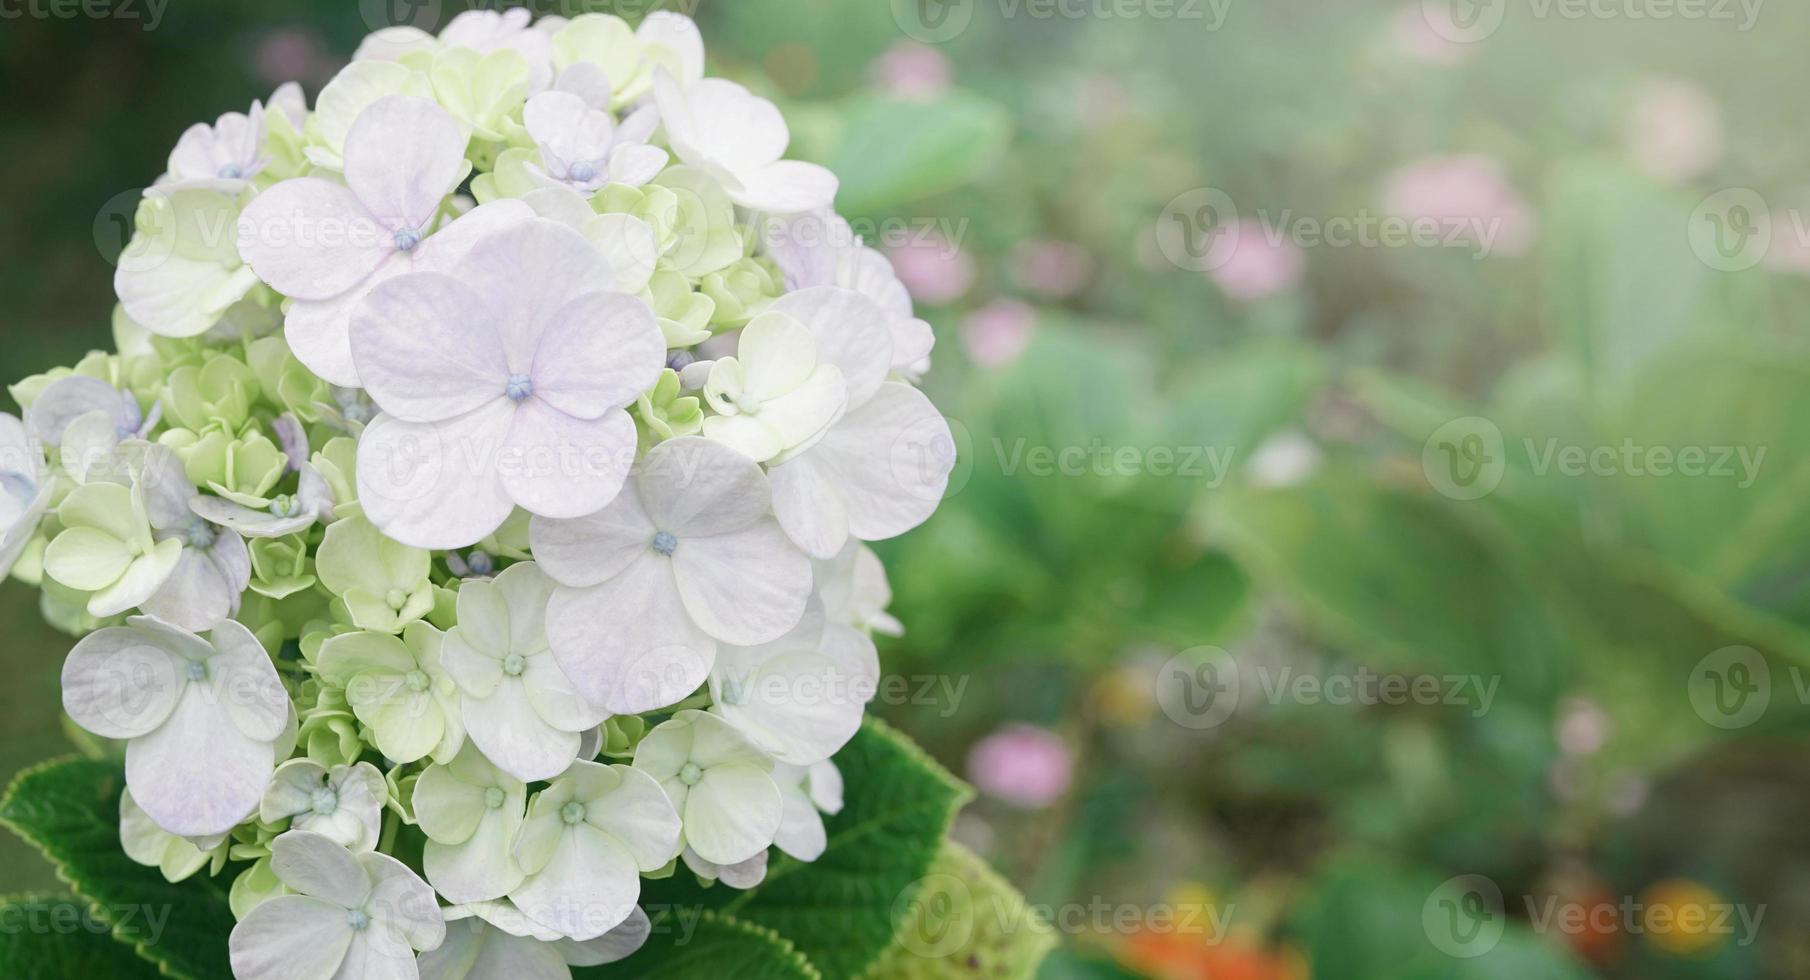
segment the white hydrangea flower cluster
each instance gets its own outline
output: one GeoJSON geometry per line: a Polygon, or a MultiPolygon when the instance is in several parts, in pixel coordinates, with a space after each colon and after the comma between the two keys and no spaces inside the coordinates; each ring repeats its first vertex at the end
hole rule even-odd
{"type": "Polygon", "coordinates": [[[776,106],[733,82],[705,77],[703,41],[689,18],[654,12],[637,29],[608,14],[539,20],[515,11],[462,13],[437,37],[409,27],[377,31],[308,108],[298,87],[185,132],[143,202],[117,273],[116,350],[13,386],[25,417],[0,417],[0,569],[42,589],[48,619],[80,637],[63,670],[64,707],[81,728],[124,743],[123,849],[172,880],[233,868],[231,960],[236,976],[549,977],[630,955],[649,934],[641,881],[679,872],[742,889],[762,881],[771,848],[809,862],[825,849],[823,814],[841,809],[842,782],[830,758],[855,735],[880,676],[873,633],[894,632],[884,571],[866,543],[910,531],[937,508],[954,462],[949,426],[917,387],[933,340],[888,264],[831,211],[837,179],[822,167],[783,159],[790,133],[776,106]]]}

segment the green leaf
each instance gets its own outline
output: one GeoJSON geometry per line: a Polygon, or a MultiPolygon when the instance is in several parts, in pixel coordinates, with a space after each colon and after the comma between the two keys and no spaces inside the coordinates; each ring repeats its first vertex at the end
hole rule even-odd
{"type": "Polygon", "coordinates": [[[907,739],[872,718],[835,760],[845,779],[845,809],[827,820],[828,848],[818,861],[807,863],[777,856],[760,887],[733,897],[723,911],[786,936],[828,980],[859,977],[892,943],[917,885],[934,863],[954,814],[970,797],[969,790],[907,739]]]}
{"type": "Polygon", "coordinates": [[[157,870],[134,863],[121,849],[118,826],[119,799],[124,787],[123,771],[115,762],[74,759],[49,762],[19,774],[0,803],[0,822],[43,852],[77,896],[95,905],[95,915],[108,924],[114,937],[171,976],[193,980],[230,980],[226,941],[234,923],[222,884],[199,877],[182,884],[169,884],[157,870]]]}
{"type": "Polygon", "coordinates": [[[961,186],[980,174],[1002,151],[1010,138],[1010,116],[1000,105],[974,94],[954,93],[933,102],[902,101],[869,96],[852,100],[844,110],[842,139],[824,162],[839,176],[838,208],[852,215],[873,214],[961,186]]]}
{"type": "Polygon", "coordinates": [[[100,977],[112,980],[134,980],[159,976],[155,966],[137,958],[130,948],[114,940],[109,926],[92,913],[87,903],[64,896],[30,895],[0,899],[0,976],[25,980],[83,980],[100,977]]]}
{"type": "Polygon", "coordinates": [[[950,841],[916,890],[894,945],[867,971],[868,980],[937,980],[983,976],[1000,980],[1024,980],[1036,974],[1039,965],[1055,945],[1052,929],[1033,915],[1021,894],[973,853],[950,841]]]}
{"type": "Polygon", "coordinates": [[[648,944],[633,956],[619,964],[573,970],[574,980],[654,980],[658,978],[734,977],[738,980],[820,980],[822,974],[790,943],[772,931],[713,911],[702,911],[692,923],[685,923],[680,910],[671,910],[654,918],[654,933],[648,944]]]}

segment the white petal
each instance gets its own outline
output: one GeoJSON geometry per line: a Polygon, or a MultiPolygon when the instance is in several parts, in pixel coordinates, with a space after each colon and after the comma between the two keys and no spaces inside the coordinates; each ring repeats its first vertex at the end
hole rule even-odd
{"type": "Polygon", "coordinates": [[[254,198],[238,219],[240,252],[260,278],[280,293],[297,300],[320,301],[339,296],[368,277],[397,250],[393,233],[366,209],[352,190],[324,179],[309,177],[282,181],[254,198]]]}
{"type": "Polygon", "coordinates": [[[543,332],[556,322],[556,314],[578,297],[606,288],[615,278],[602,254],[580,233],[547,219],[528,219],[494,231],[473,244],[451,272],[488,303],[512,367],[519,371],[527,371],[541,342],[543,332]]]}
{"type": "Polygon", "coordinates": [[[572,939],[583,941],[600,937],[627,920],[635,908],[640,891],[640,873],[633,858],[621,842],[585,823],[568,828],[562,835],[552,859],[541,872],[529,878],[509,896],[531,919],[572,939]]]}
{"type": "Polygon", "coordinates": [[[665,365],[666,347],[648,304],[628,295],[598,292],[580,296],[554,314],[536,350],[531,371],[534,397],[573,417],[593,420],[613,408],[625,407],[654,385],[665,365]]]}
{"type": "Polygon", "coordinates": [[[601,937],[583,942],[564,939],[555,945],[567,965],[578,967],[600,966],[624,960],[642,948],[651,935],[652,923],[645,911],[637,907],[625,921],[601,937]]]}
{"type": "Polygon", "coordinates": [[[446,195],[452,191],[466,170],[465,151],[467,140],[452,116],[430,100],[408,96],[386,96],[360,112],[346,138],[344,149],[346,184],[385,229],[393,232],[405,229],[421,234],[446,195]]]}
{"type": "Polygon", "coordinates": [[[140,806],[163,828],[180,836],[196,837],[226,832],[253,812],[275,767],[274,742],[255,740],[244,735],[203,687],[189,684],[163,726],[128,743],[126,755],[126,780],[140,806]]]}
{"type": "Polygon", "coordinates": [[[541,148],[549,163],[557,160],[566,163],[597,161],[606,155],[613,137],[614,125],[608,113],[590,106],[581,95],[555,90],[542,93],[528,100],[523,109],[523,119],[530,136],[541,148]]]}
{"type": "Polygon", "coordinates": [[[505,396],[512,371],[485,298],[451,275],[435,272],[416,272],[386,281],[371,291],[352,317],[351,344],[360,379],[372,398],[386,413],[409,422],[440,421],[474,411],[505,396]]]}
{"type": "Polygon", "coordinates": [[[433,889],[403,863],[385,854],[371,852],[355,855],[372,884],[371,894],[366,906],[374,925],[386,925],[411,947],[417,950],[434,948],[443,940],[445,932],[444,920],[433,889]]]}
{"type": "Polygon", "coordinates": [[[815,861],[827,849],[827,832],[821,815],[799,785],[788,780],[779,780],[784,809],[780,828],[776,834],[775,843],[783,852],[801,861],[815,861]]]}
{"type": "Polygon", "coordinates": [[[813,558],[828,560],[840,553],[849,537],[849,522],[847,510],[833,473],[825,473],[818,468],[818,455],[807,452],[770,469],[768,473],[772,489],[774,514],[792,541],[813,558]]]}
{"type": "Polygon", "coordinates": [[[563,731],[549,724],[534,709],[521,680],[506,678],[488,698],[466,697],[463,702],[463,719],[469,737],[498,767],[525,782],[550,779],[564,771],[576,756],[579,738],[576,731],[563,731]]]}
{"type": "Polygon", "coordinates": [[[442,945],[421,955],[418,961],[420,980],[570,980],[571,974],[555,945],[530,937],[514,936],[477,918],[448,924],[447,938],[442,945]]]}
{"type": "Polygon", "coordinates": [[[320,835],[301,831],[291,831],[276,838],[271,845],[271,865],[273,873],[287,886],[303,895],[347,909],[356,908],[364,903],[372,890],[369,878],[355,857],[339,845],[320,835]]]}
{"type": "Polygon", "coordinates": [[[228,942],[233,975],[240,980],[333,980],[355,935],[344,908],[299,895],[285,895],[262,902],[234,927],[228,942]]]}
{"type": "Polygon", "coordinates": [[[840,184],[834,173],[819,165],[798,161],[782,160],[753,171],[741,171],[737,173],[742,186],[727,188],[732,199],[743,207],[776,214],[787,214],[810,211],[831,206],[840,184]]]}
{"type": "Polygon", "coordinates": [[[246,627],[233,620],[224,620],[213,630],[212,639],[216,652],[207,664],[214,695],[225,707],[234,724],[249,738],[273,741],[281,735],[287,722],[289,698],[263,645],[246,627]]]}
{"type": "Polygon", "coordinates": [[[777,639],[799,623],[811,591],[812,575],[809,559],[793,545],[775,521],[765,519],[745,529],[731,533],[683,539],[672,558],[673,574],[685,607],[700,629],[719,641],[750,647],[777,639]]]}
{"type": "Polygon", "coordinates": [[[769,512],[772,493],[760,466],[738,452],[700,437],[683,437],[665,441],[648,452],[641,464],[643,472],[637,477],[644,507],[657,528],[681,538],[718,534],[747,527],[769,512]]]}
{"type": "Polygon", "coordinates": [[[515,506],[505,490],[497,462],[515,412],[508,399],[497,399],[490,405],[455,420],[435,425],[405,422],[386,415],[374,420],[359,439],[357,472],[360,504],[372,522],[390,537],[413,547],[436,549],[464,548],[483,540],[500,528],[515,506]]]}
{"type": "Polygon", "coordinates": [[[720,865],[734,865],[745,861],[772,844],[781,822],[783,804],[778,787],[768,773],[752,765],[734,764],[710,769],[691,790],[683,812],[686,843],[705,859],[720,865]]]}
{"type": "Polygon", "coordinates": [[[613,789],[599,797],[589,809],[588,822],[608,833],[624,845],[643,873],[656,871],[674,858],[680,849],[681,821],[668,796],[653,778],[641,770],[619,764],[604,767],[619,780],[613,789]]]}
{"type": "Polygon", "coordinates": [[[563,671],[589,702],[618,714],[638,713],[668,706],[692,694],[706,679],[715,654],[715,643],[695,626],[681,605],[668,560],[649,550],[611,580],[589,589],[560,588],[548,607],[548,630],[553,652],[563,671]]]}
{"type": "Polygon", "coordinates": [[[608,506],[588,516],[570,520],[534,519],[530,526],[531,547],[541,569],[561,584],[580,588],[598,585],[619,574],[648,549],[657,530],[641,505],[639,489],[630,482],[608,506]]]}
{"type": "Polygon", "coordinates": [[[81,640],[69,654],[61,674],[63,707],[77,725],[104,738],[136,738],[157,729],[171,715],[188,681],[181,673],[187,662],[141,631],[120,627],[102,629],[81,640]]]}
{"type": "Polygon", "coordinates": [[[954,444],[946,421],[921,392],[907,384],[889,382],[866,404],[846,415],[810,453],[821,472],[841,490],[848,509],[851,534],[871,542],[894,537],[918,526],[934,512],[942,498],[955,461],[954,444]]]}
{"type": "Polygon", "coordinates": [[[634,462],[637,432],[627,412],[613,408],[595,420],[580,420],[536,399],[525,401],[516,411],[501,464],[505,488],[518,506],[542,518],[577,518],[604,508],[618,495],[634,462]]]}
{"type": "Polygon", "coordinates": [[[192,631],[207,631],[230,615],[241,591],[234,590],[221,571],[204,552],[191,548],[184,548],[175,568],[155,594],[140,603],[144,612],[192,631]]]}
{"type": "Polygon", "coordinates": [[[512,857],[513,839],[523,820],[519,806],[511,813],[507,804],[502,808],[486,811],[471,837],[462,843],[450,846],[430,839],[425,845],[423,865],[427,878],[448,901],[460,903],[499,899],[519,886],[524,876],[512,857]]]}
{"type": "Polygon", "coordinates": [[[887,325],[890,318],[871,300],[855,291],[834,286],[820,286],[790,293],[775,301],[767,311],[787,314],[807,328],[816,339],[816,353],[819,361],[836,365],[842,372],[850,407],[860,406],[870,399],[886,379],[893,360],[892,334],[887,325]]]}

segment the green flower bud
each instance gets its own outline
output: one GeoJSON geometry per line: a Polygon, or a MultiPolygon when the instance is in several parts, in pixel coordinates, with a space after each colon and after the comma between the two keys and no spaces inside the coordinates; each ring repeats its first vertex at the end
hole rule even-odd
{"type": "Polygon", "coordinates": [[[702,430],[703,414],[701,402],[696,396],[683,396],[678,373],[668,368],[663,371],[655,386],[636,400],[637,419],[652,437],[646,441],[656,442],[681,436],[694,435],[702,430]]]}
{"type": "Polygon", "coordinates": [[[716,303],[712,324],[719,329],[732,329],[744,326],[783,293],[783,280],[775,267],[765,259],[752,257],[739,260],[722,271],[703,276],[699,289],[716,303]]]}
{"type": "Polygon", "coordinates": [[[260,393],[257,378],[245,362],[229,353],[214,353],[202,366],[183,366],[172,372],[161,393],[164,405],[174,423],[198,432],[214,423],[236,432],[249,420],[251,407],[260,393]]]}
{"type": "Polygon", "coordinates": [[[341,517],[354,516],[361,512],[357,504],[356,461],[357,441],[348,437],[339,437],[331,440],[311,457],[311,463],[327,483],[336,502],[335,513],[341,517]]]}
{"type": "Polygon", "coordinates": [[[330,401],[331,391],[328,385],[296,359],[283,339],[279,337],[267,337],[252,342],[246,346],[246,357],[268,405],[279,412],[291,412],[304,422],[313,423],[319,420],[318,404],[330,401]]]}
{"type": "Polygon", "coordinates": [[[603,727],[603,740],[601,755],[613,758],[631,758],[648,729],[646,721],[641,716],[629,715],[627,716],[614,716],[607,720],[603,727]]]}
{"type": "MultiPolygon", "coordinates": [[[[744,256],[744,239],[736,219],[734,205],[718,181],[704,172],[683,166],[674,166],[666,170],[649,185],[667,189],[676,198],[677,212],[672,223],[673,241],[663,249],[662,267],[672,269],[695,281],[725,269],[744,256]]],[[[655,225],[657,235],[662,226],[655,225]]]]}
{"type": "Polygon", "coordinates": [[[716,304],[709,296],[693,290],[685,276],[670,270],[658,270],[651,279],[644,297],[648,299],[669,348],[680,349],[694,346],[711,337],[710,324],[715,314],[716,304]]]}
{"type": "Polygon", "coordinates": [[[280,538],[253,539],[248,543],[253,572],[250,588],[255,592],[275,600],[282,600],[312,587],[317,580],[311,571],[311,563],[305,539],[298,534],[280,538]]]}

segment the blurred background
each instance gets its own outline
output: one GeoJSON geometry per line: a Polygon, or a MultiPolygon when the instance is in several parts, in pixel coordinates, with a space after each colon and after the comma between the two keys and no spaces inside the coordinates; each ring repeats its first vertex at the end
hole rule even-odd
{"type": "MultiPolygon", "coordinates": [[[[906,635],[881,645],[890,676],[876,708],[980,791],[954,831],[1019,886],[1063,940],[1043,976],[1198,980],[1810,977],[1810,385],[1810,135],[1796,106],[1810,6],[1770,0],[1003,0],[698,0],[660,4],[542,0],[538,14],[680,8],[702,21],[713,67],[780,100],[793,124],[795,152],[839,171],[841,211],[889,254],[940,336],[929,391],[955,422],[963,457],[948,502],[928,526],[883,547],[906,635]]],[[[13,380],[107,345],[111,271],[135,201],[183,130],[298,78],[313,96],[368,30],[398,16],[432,29],[465,5],[196,0],[7,4],[0,36],[0,375],[13,380]]],[[[29,589],[0,589],[0,776],[65,750],[55,681],[68,641],[42,626],[29,589]]],[[[10,837],[0,843],[7,892],[50,885],[48,868],[10,837]]]]}

